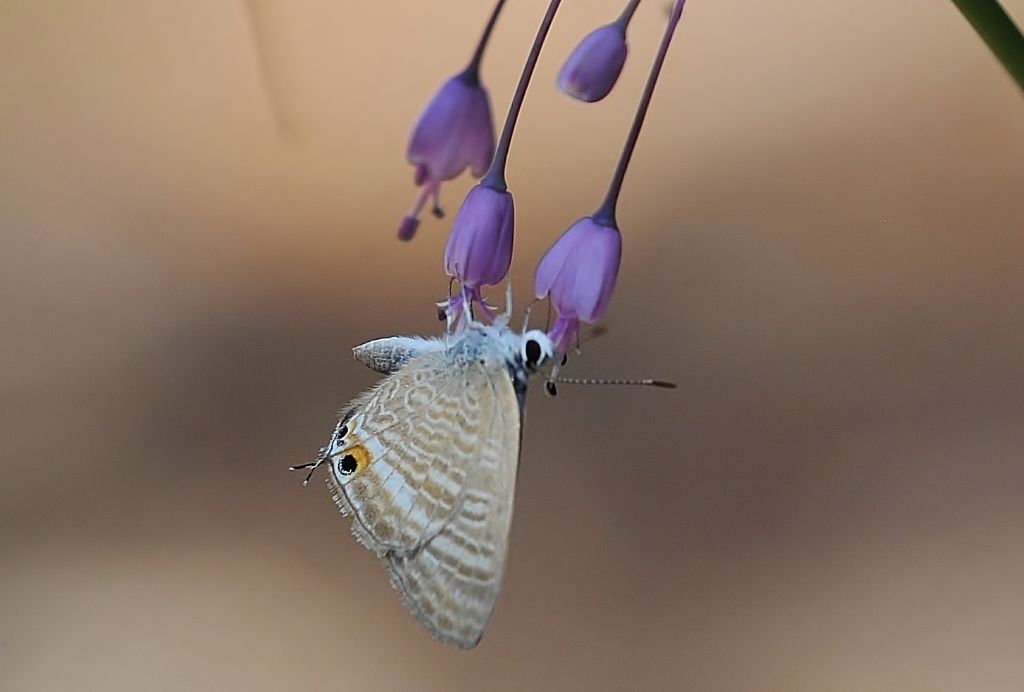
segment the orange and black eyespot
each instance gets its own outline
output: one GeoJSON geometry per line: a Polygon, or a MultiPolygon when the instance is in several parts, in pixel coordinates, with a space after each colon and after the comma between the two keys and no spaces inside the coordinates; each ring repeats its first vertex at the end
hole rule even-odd
{"type": "Polygon", "coordinates": [[[368,464],[370,460],[369,452],[361,445],[357,445],[341,452],[335,463],[339,475],[345,476],[349,476],[364,469],[368,464]]]}

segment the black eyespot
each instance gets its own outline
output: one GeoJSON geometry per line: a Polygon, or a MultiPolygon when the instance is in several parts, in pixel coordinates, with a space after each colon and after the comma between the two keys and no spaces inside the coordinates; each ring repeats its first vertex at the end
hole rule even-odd
{"type": "Polygon", "coordinates": [[[343,441],[344,437],[348,434],[347,426],[342,426],[336,433],[336,439],[339,443],[343,441]]]}
{"type": "Polygon", "coordinates": [[[524,348],[525,358],[525,365],[528,367],[533,367],[538,364],[542,357],[542,348],[538,341],[530,339],[526,341],[524,348]]]}
{"type": "Polygon", "coordinates": [[[356,458],[353,455],[349,454],[343,457],[339,463],[339,470],[344,475],[349,475],[357,471],[358,465],[356,458]]]}

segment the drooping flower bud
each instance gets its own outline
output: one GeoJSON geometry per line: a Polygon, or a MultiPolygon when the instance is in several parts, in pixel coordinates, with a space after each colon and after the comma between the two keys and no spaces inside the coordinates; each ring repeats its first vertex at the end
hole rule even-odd
{"type": "Polygon", "coordinates": [[[499,191],[481,182],[469,191],[453,223],[444,254],[444,266],[448,275],[458,280],[463,287],[473,290],[500,283],[507,274],[511,261],[514,236],[514,203],[512,195],[507,191],[499,191]]]}
{"type": "Polygon", "coordinates": [[[572,52],[559,72],[557,82],[560,90],[572,97],[585,102],[596,102],[606,97],[618,79],[626,59],[628,51],[624,24],[618,21],[599,28],[587,35],[572,52]]]}
{"type": "Polygon", "coordinates": [[[414,127],[407,150],[407,160],[415,167],[414,183],[422,188],[412,209],[400,222],[399,239],[411,240],[418,226],[419,216],[428,199],[433,198],[433,214],[439,218],[445,216],[439,202],[440,184],[461,174],[466,168],[470,168],[474,176],[479,177],[487,170],[494,152],[495,137],[489,96],[480,79],[481,61],[498,18],[506,0],[497,0],[469,63],[465,69],[445,82],[425,108],[414,127]]]}
{"type": "Polygon", "coordinates": [[[603,316],[615,287],[621,256],[621,235],[615,226],[588,216],[579,220],[569,227],[541,259],[535,274],[535,295],[539,300],[549,295],[557,313],[557,320],[548,334],[559,353],[564,353],[577,341],[580,324],[596,322],[603,316]]]}
{"type": "Polygon", "coordinates": [[[403,240],[410,240],[415,233],[419,215],[429,198],[433,198],[435,216],[443,215],[438,202],[440,183],[457,177],[468,167],[479,178],[486,170],[493,154],[495,137],[489,97],[474,71],[468,70],[447,80],[427,106],[419,118],[411,136],[407,151],[407,160],[415,167],[414,182],[422,188],[413,208],[402,220],[398,236],[403,240]]]}
{"type": "Polygon", "coordinates": [[[476,177],[482,176],[490,162],[494,146],[494,130],[488,93],[475,76],[462,72],[446,81],[423,111],[412,133],[407,151],[407,161],[416,167],[415,180],[424,184],[432,180],[444,181],[454,179],[468,167],[476,177]]]}

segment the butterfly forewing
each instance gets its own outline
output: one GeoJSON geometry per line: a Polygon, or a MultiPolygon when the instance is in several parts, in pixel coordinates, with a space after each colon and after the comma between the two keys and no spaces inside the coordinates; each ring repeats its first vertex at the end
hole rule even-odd
{"type": "Polygon", "coordinates": [[[359,540],[384,558],[408,608],[439,638],[469,648],[479,641],[500,589],[507,548],[519,446],[520,410],[504,356],[484,338],[464,341],[459,348],[418,356],[349,406],[338,429],[346,434],[333,441],[329,452],[330,478],[343,511],[354,514],[353,529],[359,540]]]}

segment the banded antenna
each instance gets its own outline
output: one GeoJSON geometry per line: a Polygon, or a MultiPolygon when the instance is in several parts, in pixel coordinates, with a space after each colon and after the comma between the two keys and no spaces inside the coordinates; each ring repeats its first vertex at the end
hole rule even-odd
{"type": "Polygon", "coordinates": [[[677,388],[677,384],[669,381],[648,378],[634,379],[605,379],[556,377],[556,378],[546,381],[545,386],[547,393],[552,396],[557,396],[557,390],[556,383],[587,385],[610,385],[633,386],[648,386],[660,388],[673,389],[677,388]]]}

